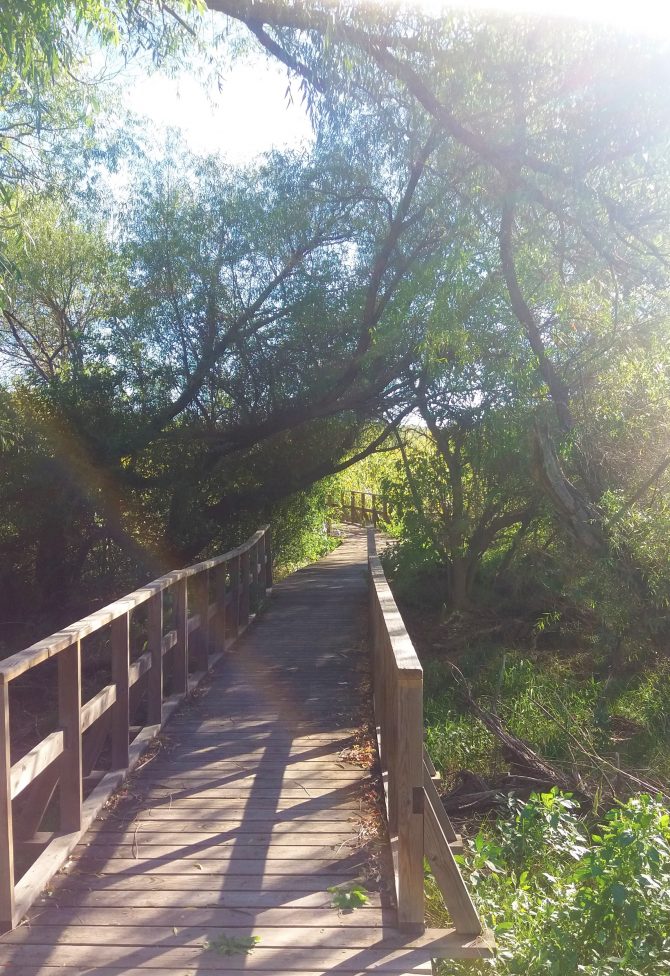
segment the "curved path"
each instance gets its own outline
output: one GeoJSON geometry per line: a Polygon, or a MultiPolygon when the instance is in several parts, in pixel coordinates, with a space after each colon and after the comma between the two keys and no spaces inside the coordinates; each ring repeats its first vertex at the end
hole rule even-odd
{"type": "Polygon", "coordinates": [[[177,712],[161,737],[161,746],[134,776],[85,838],[52,890],[33,907],[26,922],[0,939],[0,971],[16,976],[161,976],[251,972],[287,976],[430,973],[430,933],[411,943],[395,929],[396,917],[387,897],[388,848],[378,843],[371,879],[369,853],[361,846],[376,789],[369,772],[343,759],[370,707],[367,691],[367,654],[363,645],[366,610],[366,539],[364,530],[352,528],[338,551],[276,584],[268,609],[223,658],[205,689],[177,712]],[[333,907],[329,887],[349,884],[361,876],[370,890],[368,904],[347,914],[333,907]]]}

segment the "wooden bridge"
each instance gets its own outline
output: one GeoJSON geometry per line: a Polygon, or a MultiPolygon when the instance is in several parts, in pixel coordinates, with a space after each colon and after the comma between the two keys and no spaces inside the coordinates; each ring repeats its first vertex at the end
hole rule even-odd
{"type": "Polygon", "coordinates": [[[431,973],[431,959],[490,956],[493,940],[482,928],[451,851],[457,839],[439,801],[422,743],[422,671],[375,554],[374,531],[350,526],[339,550],[272,587],[270,532],[264,527],[240,548],[193,567],[171,573],[0,664],[0,920],[0,969],[15,976],[100,974],[104,976],[260,972],[277,976],[380,973],[431,973]],[[15,684],[39,669],[58,686],[53,730],[27,750],[11,743],[15,684]],[[454,928],[438,930],[424,928],[424,855],[445,897],[454,928]],[[94,693],[82,692],[82,660],[89,652],[109,657],[109,682],[94,693]],[[367,902],[349,911],[356,883],[367,891],[367,902]]]}

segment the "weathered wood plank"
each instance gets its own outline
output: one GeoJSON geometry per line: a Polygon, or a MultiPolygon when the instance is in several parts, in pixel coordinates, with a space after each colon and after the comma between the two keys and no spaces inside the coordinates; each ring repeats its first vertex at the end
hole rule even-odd
{"type": "Polygon", "coordinates": [[[198,803],[208,799],[215,800],[229,798],[243,800],[247,800],[253,795],[255,800],[264,799],[270,801],[277,800],[280,792],[283,800],[294,799],[306,801],[331,797],[333,802],[337,799],[349,798],[354,800],[360,796],[360,784],[356,782],[328,787],[311,784],[307,787],[291,784],[280,787],[259,786],[252,783],[246,784],[230,784],[203,789],[196,787],[147,784],[149,788],[144,791],[145,798],[150,802],[171,796],[175,799],[191,800],[198,803]]]}
{"type": "Polygon", "coordinates": [[[281,769],[263,766],[259,771],[241,772],[227,769],[221,770],[214,769],[202,772],[196,770],[186,771],[175,771],[169,768],[163,776],[158,769],[144,778],[142,782],[153,788],[160,785],[179,788],[202,786],[216,789],[232,785],[241,789],[247,786],[255,786],[257,778],[262,782],[264,787],[273,787],[284,785],[288,787],[313,784],[321,788],[328,786],[336,788],[344,784],[370,785],[370,778],[360,773],[339,769],[304,770],[294,772],[290,769],[283,773],[281,769]]]}
{"type": "MultiPolygon", "coordinates": [[[[161,875],[202,875],[206,874],[229,878],[235,876],[256,877],[261,878],[276,875],[301,876],[307,866],[296,861],[295,853],[288,859],[241,858],[236,856],[225,858],[215,858],[210,855],[200,857],[184,858],[177,856],[158,858],[129,858],[99,858],[87,852],[72,870],[81,873],[92,873],[100,875],[146,874],[161,875]]],[[[353,877],[358,875],[360,867],[368,861],[365,853],[355,853],[348,856],[335,859],[329,857],[311,860],[308,866],[311,875],[327,874],[353,877]]]]}
{"type": "Polygon", "coordinates": [[[119,828],[91,829],[85,838],[89,844],[173,846],[187,847],[193,844],[205,844],[213,840],[221,844],[233,842],[238,850],[248,846],[285,844],[291,846],[300,846],[318,843],[338,845],[356,840],[356,835],[352,825],[346,822],[301,824],[294,822],[263,830],[257,822],[255,831],[239,829],[251,825],[243,824],[220,824],[218,829],[209,832],[180,830],[171,833],[164,823],[161,828],[154,822],[137,822],[134,828],[123,830],[119,828]]]}
{"type": "Polygon", "coordinates": [[[307,809],[298,801],[279,801],[274,809],[266,803],[254,804],[253,808],[246,808],[240,801],[230,800],[223,804],[205,805],[196,807],[176,801],[170,805],[169,798],[164,804],[145,805],[139,800],[122,802],[108,821],[99,821],[100,824],[109,823],[135,822],[139,819],[149,819],[161,829],[170,822],[177,821],[185,827],[198,830],[201,822],[206,820],[208,828],[217,829],[222,824],[237,824],[246,825],[255,830],[260,829],[256,821],[261,821],[269,826],[276,824],[301,824],[328,822],[358,822],[361,817],[361,803],[342,803],[332,806],[328,805],[307,809]]]}
{"type": "MultiPolygon", "coordinates": [[[[152,909],[185,909],[191,912],[201,908],[212,910],[235,909],[246,909],[257,920],[263,918],[265,912],[275,908],[277,912],[283,912],[285,908],[304,910],[324,909],[331,905],[332,897],[325,885],[321,890],[302,893],[291,885],[291,890],[274,889],[261,890],[253,886],[246,885],[243,890],[221,890],[221,886],[210,883],[210,888],[189,885],[179,889],[163,886],[147,886],[138,890],[126,886],[106,887],[91,890],[81,883],[76,885],[71,881],[59,885],[55,893],[43,897],[33,908],[33,913],[43,911],[45,907],[61,909],[76,908],[80,912],[89,909],[101,909],[106,915],[110,909],[119,909],[129,912],[136,908],[145,911],[152,909]]],[[[381,899],[379,893],[369,892],[368,902],[351,915],[358,917],[381,908],[381,899]]],[[[392,909],[391,918],[395,920],[395,913],[392,909]]]]}
{"type": "Polygon", "coordinates": [[[197,670],[207,671],[209,664],[208,660],[209,648],[209,634],[210,626],[208,609],[209,605],[209,571],[205,570],[191,579],[189,589],[189,602],[193,605],[195,617],[199,620],[191,642],[191,655],[193,663],[197,670]]]}
{"type": "Polygon", "coordinates": [[[424,841],[422,741],[423,737],[423,699],[422,682],[413,675],[407,677],[404,672],[398,678],[397,711],[397,724],[402,733],[397,737],[395,762],[396,776],[395,786],[396,792],[398,853],[398,877],[397,882],[399,924],[409,926],[423,925],[424,913],[424,882],[423,871],[424,841]]]}
{"type": "MultiPolygon", "coordinates": [[[[297,925],[292,910],[288,909],[281,913],[287,916],[284,922],[271,926],[258,924],[237,914],[236,922],[218,927],[213,919],[189,924],[187,917],[168,920],[163,912],[162,922],[148,924],[148,928],[121,922],[115,923],[113,933],[109,932],[110,925],[60,924],[33,922],[28,926],[21,926],[4,938],[5,945],[40,946],[82,948],[102,945],[113,936],[115,949],[122,951],[129,947],[159,946],[161,954],[171,948],[206,949],[206,943],[226,935],[236,937],[252,935],[259,939],[258,947],[267,950],[274,948],[301,953],[301,965],[307,964],[311,954],[341,948],[373,950],[381,956],[385,952],[427,950],[439,957],[445,946],[454,942],[452,933],[445,936],[443,930],[429,930],[415,938],[409,938],[391,925],[383,929],[380,924],[339,924],[335,912],[335,920],[314,919],[314,913],[303,913],[297,925]]],[[[256,949],[249,959],[253,965],[256,949]]],[[[287,964],[282,951],[282,963],[287,964]]]]}
{"type": "MultiPolygon", "coordinates": [[[[239,958],[238,964],[243,972],[255,971],[277,973],[278,964],[287,972],[296,973],[317,969],[340,973],[347,963],[354,966],[354,972],[379,971],[403,973],[414,964],[430,962],[437,948],[428,947],[390,948],[365,948],[356,950],[353,959],[351,949],[324,946],[310,947],[306,952],[302,947],[286,946],[279,955],[276,947],[263,947],[259,944],[250,955],[239,958]]],[[[99,975],[108,966],[125,968],[147,969],[182,973],[190,967],[200,971],[231,972],[230,958],[201,946],[165,948],[159,945],[146,947],[103,945],[83,946],[49,946],[49,966],[76,966],[85,971],[90,969],[99,975]]],[[[20,976],[20,971],[15,968],[14,960],[19,956],[25,964],[42,964],[44,960],[44,948],[39,945],[2,946],[0,964],[7,966],[12,963],[12,976],[20,976]]],[[[462,948],[461,958],[479,958],[482,954],[480,940],[472,940],[462,948]]],[[[461,942],[454,939],[454,948],[461,942]]]]}
{"type": "Polygon", "coordinates": [[[143,675],[151,669],[152,665],[152,659],[150,651],[146,651],[136,659],[133,663],[129,665],[128,671],[129,677],[129,684],[131,687],[138,682],[143,675]]]}
{"type": "Polygon", "coordinates": [[[113,621],[111,628],[112,677],[116,690],[116,700],[112,715],[112,769],[124,769],[128,767],[129,761],[130,687],[130,614],[126,612],[113,621]]]}
{"type": "Polygon", "coordinates": [[[454,924],[459,932],[479,935],[482,931],[482,925],[478,913],[464,884],[457,864],[441,825],[440,820],[432,804],[430,796],[426,796],[426,816],[425,820],[426,836],[426,854],[436,881],[445,901],[454,924]]]}
{"type": "Polygon", "coordinates": [[[114,683],[104,688],[88,701],[82,705],[81,712],[81,733],[85,732],[115,704],[117,691],[114,683]]]}
{"type": "Polygon", "coordinates": [[[162,724],[163,683],[163,657],[162,648],[163,626],[163,592],[155,594],[148,602],[147,611],[148,652],[151,662],[148,683],[147,708],[147,725],[162,724]]]}
{"type": "MultiPolygon", "coordinates": [[[[12,976],[82,976],[82,971],[79,967],[45,965],[12,966],[12,976]]],[[[377,966],[373,972],[381,974],[392,973],[396,976],[431,976],[433,971],[431,963],[426,963],[412,967],[410,971],[405,965],[401,974],[396,967],[377,966]]],[[[146,976],[146,968],[124,967],[97,967],[90,972],[97,976],[146,976]]],[[[251,966],[247,961],[247,956],[229,958],[229,964],[225,971],[233,976],[237,974],[264,971],[251,966]]],[[[367,976],[368,970],[363,971],[355,965],[355,957],[351,965],[337,965],[337,973],[343,976],[367,976]]],[[[177,970],[180,976],[202,976],[213,971],[198,964],[197,968],[179,966],[177,970]]],[[[333,971],[330,967],[326,970],[300,970],[300,976],[332,976],[333,971]]],[[[174,976],[175,970],[156,967],[151,967],[151,976],[174,976]]],[[[274,968],[272,976],[296,976],[296,970],[287,971],[274,968]]],[[[88,968],[85,975],[89,976],[88,968]]]]}
{"type": "Polygon", "coordinates": [[[58,898],[60,891],[75,891],[88,893],[92,891],[155,892],[160,891],[179,892],[181,898],[185,892],[206,892],[209,897],[213,892],[223,898],[228,894],[234,896],[241,893],[245,895],[282,892],[314,894],[326,892],[328,888],[342,883],[344,878],[341,874],[322,872],[318,874],[269,875],[265,877],[244,875],[228,875],[223,886],[220,875],[213,875],[200,872],[184,875],[140,873],[127,875],[119,874],[104,876],[88,870],[63,876],[58,879],[58,885],[53,897],[58,898]]]}
{"type": "Polygon", "coordinates": [[[184,694],[188,691],[189,657],[188,603],[188,589],[186,580],[179,580],[174,586],[176,641],[173,664],[172,680],[173,684],[172,689],[173,693],[184,694]]]}
{"type": "Polygon", "coordinates": [[[45,770],[53,763],[61,757],[64,749],[64,734],[62,730],[58,730],[51,733],[15,763],[11,767],[9,773],[9,790],[10,800],[16,797],[45,770]]]}
{"type": "MultiPolygon", "coordinates": [[[[321,928],[368,929],[367,942],[379,939],[382,925],[395,932],[395,911],[388,909],[375,909],[344,913],[333,907],[329,893],[324,893],[321,902],[302,908],[288,907],[263,910],[215,907],[210,909],[168,906],[149,908],[144,906],[92,908],[88,907],[35,909],[30,913],[29,924],[33,933],[45,929],[55,934],[55,926],[60,930],[60,936],[53,943],[102,942],[110,935],[103,930],[111,925],[118,930],[114,935],[121,943],[125,935],[136,941],[147,928],[170,928],[164,936],[174,935],[172,928],[196,930],[211,927],[221,928],[226,926],[235,929],[251,925],[258,928],[321,928]],[[91,934],[92,927],[100,930],[96,937],[91,934]]],[[[151,941],[167,942],[156,932],[151,932],[151,941]]],[[[143,940],[124,943],[145,945],[147,941],[146,931],[143,940]]],[[[42,931],[37,937],[43,941],[46,934],[42,931]]],[[[25,940],[7,938],[8,943],[25,940]]],[[[172,944],[185,944],[182,940],[172,944]]],[[[28,942],[37,940],[25,937],[28,942]]]]}
{"type": "MultiPolygon", "coordinates": [[[[146,861],[149,869],[155,864],[179,861],[182,867],[193,861],[200,862],[204,856],[210,862],[215,860],[228,861],[241,859],[260,860],[268,863],[272,861],[294,861],[296,857],[295,845],[280,844],[240,844],[236,838],[220,841],[211,836],[200,842],[179,843],[172,845],[144,844],[140,834],[128,844],[119,844],[114,841],[107,842],[99,837],[94,837],[78,847],[76,852],[82,859],[81,863],[88,863],[89,859],[103,858],[108,861],[133,859],[146,861]]],[[[348,860],[357,855],[362,860],[361,853],[339,840],[327,840],[319,844],[302,844],[301,857],[312,862],[319,860],[335,863],[341,860],[348,860]]]]}
{"type": "Polygon", "coordinates": [[[163,811],[178,811],[180,818],[190,821],[201,812],[211,818],[226,815],[251,821],[259,819],[269,820],[275,813],[287,817],[318,815],[340,811],[345,819],[361,811],[361,800],[357,799],[331,797],[328,791],[325,796],[308,798],[303,792],[297,796],[286,797],[282,794],[276,799],[254,796],[254,804],[249,804],[248,797],[234,795],[206,797],[192,791],[184,797],[179,793],[164,792],[159,795],[153,796],[141,793],[142,800],[158,819],[163,811]]]}

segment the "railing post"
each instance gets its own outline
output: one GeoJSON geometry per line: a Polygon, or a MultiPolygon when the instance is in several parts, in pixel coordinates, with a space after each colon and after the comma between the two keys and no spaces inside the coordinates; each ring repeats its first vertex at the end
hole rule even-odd
{"type": "Polygon", "coordinates": [[[241,630],[248,625],[249,617],[249,598],[250,576],[250,565],[249,550],[247,549],[242,554],[240,558],[240,566],[241,588],[239,596],[239,616],[238,625],[241,630]]]}
{"type": "Polygon", "coordinates": [[[151,657],[151,666],[148,677],[148,692],[147,725],[162,725],[163,677],[163,663],[162,648],[163,626],[163,607],[162,592],[158,592],[148,600],[147,618],[148,636],[148,647],[151,657]]]}
{"type": "Polygon", "coordinates": [[[240,566],[241,560],[239,556],[235,556],[230,562],[230,575],[231,591],[230,589],[231,600],[230,604],[231,610],[231,632],[233,639],[238,637],[240,629],[240,566]]]}
{"type": "Polygon", "coordinates": [[[216,652],[221,652],[225,651],[226,642],[225,638],[226,626],[226,587],[227,563],[225,562],[218,565],[214,571],[214,581],[216,613],[214,619],[214,648],[216,652]]]}
{"type": "Polygon", "coordinates": [[[9,709],[9,685],[4,675],[0,674],[0,931],[10,930],[14,924],[15,901],[14,884],[14,854],[12,808],[10,775],[11,767],[9,709]]]}
{"type": "Polygon", "coordinates": [[[356,518],[355,495],[355,493],[352,489],[351,494],[351,501],[350,506],[351,510],[350,517],[351,524],[355,524],[356,518]]]}
{"type": "Polygon", "coordinates": [[[82,816],[82,771],[81,700],[81,642],[77,641],[58,654],[58,696],[59,724],[64,734],[64,749],[60,759],[60,781],[59,785],[60,825],[62,831],[68,833],[81,830],[82,816]]]}
{"type": "Polygon", "coordinates": [[[380,609],[380,614],[382,618],[382,638],[383,676],[384,698],[382,715],[384,751],[386,760],[388,791],[388,810],[389,832],[394,836],[398,831],[398,764],[399,760],[398,747],[398,687],[397,672],[391,649],[387,649],[388,641],[388,635],[383,625],[383,614],[380,609]]]}
{"type": "Polygon", "coordinates": [[[259,542],[258,551],[259,575],[259,604],[265,599],[267,584],[266,559],[266,536],[264,532],[259,542]]]}
{"type": "Polygon", "coordinates": [[[194,593],[194,611],[199,617],[199,624],[194,642],[195,648],[195,665],[197,671],[208,671],[209,619],[209,570],[204,570],[192,578],[194,593]]]}
{"type": "Polygon", "coordinates": [[[398,848],[398,923],[404,927],[424,926],[424,799],[423,776],[423,684],[421,676],[398,674],[396,727],[403,732],[395,738],[397,764],[396,799],[398,848]]]}
{"type": "Polygon", "coordinates": [[[260,603],[258,590],[259,574],[258,566],[259,550],[259,544],[257,541],[250,551],[250,567],[251,571],[250,590],[250,607],[256,612],[260,603]]]}
{"type": "Polygon", "coordinates": [[[273,559],[272,538],[271,529],[268,527],[265,534],[265,554],[266,558],[265,567],[265,583],[266,589],[272,589],[273,585],[273,559]]]}
{"type": "Polygon", "coordinates": [[[188,599],[187,578],[177,580],[175,587],[175,624],[177,639],[174,654],[173,686],[172,691],[179,694],[186,694],[188,690],[188,652],[189,642],[188,619],[188,599]]]}
{"type": "Polygon", "coordinates": [[[130,612],[125,612],[111,622],[112,679],[116,687],[116,700],[112,708],[112,727],[111,740],[113,769],[126,769],[129,764],[129,677],[130,655],[130,612]]]}

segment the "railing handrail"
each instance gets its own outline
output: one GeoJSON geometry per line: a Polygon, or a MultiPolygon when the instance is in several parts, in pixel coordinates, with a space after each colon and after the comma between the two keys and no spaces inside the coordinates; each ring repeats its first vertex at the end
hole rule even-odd
{"type": "Polygon", "coordinates": [[[242,545],[219,556],[161,576],[55,634],[0,662],[0,930],[14,927],[67,857],[110,795],[137,762],[163,724],[253,618],[252,594],[257,609],[272,584],[272,551],[269,526],[262,527],[242,545]],[[58,727],[12,763],[10,715],[10,682],[48,659],[57,660],[58,727]],[[82,701],[82,640],[106,627],[110,627],[111,681],[86,701],[82,701]],[[60,827],[41,845],[45,848],[17,881],[14,863],[14,843],[37,841],[40,825],[59,785],[60,827]],[[146,602],[146,645],[135,646],[131,625],[133,611],[146,602]],[[110,738],[110,768],[94,774],[92,791],[84,798],[84,784],[110,738]],[[165,634],[165,602],[162,595],[173,589],[174,628],[165,634]],[[19,796],[23,809],[15,823],[13,803],[19,796]],[[170,668],[166,671],[163,660],[170,654],[170,668]],[[169,677],[169,695],[166,690],[166,673],[169,677]],[[191,597],[194,611],[188,616],[191,597]]]}
{"type": "MultiPolygon", "coordinates": [[[[483,928],[450,846],[459,841],[435,788],[435,770],[423,744],[423,669],[390,589],[377,553],[374,528],[368,528],[368,559],[370,590],[370,633],[375,721],[385,793],[388,826],[393,857],[399,925],[407,927],[424,927],[424,858],[428,859],[454,924],[456,935],[470,938],[482,935],[483,928]]],[[[491,943],[487,933],[486,953],[490,953],[491,943]]]]}
{"type": "Polygon", "coordinates": [[[140,587],[63,629],[0,661],[0,675],[7,680],[12,680],[33,667],[55,656],[77,642],[108,625],[124,614],[137,607],[176,583],[217,567],[249,551],[263,536],[269,527],[265,525],[240,546],[221,555],[179,570],[172,571],[140,587]]]}
{"type": "Polygon", "coordinates": [[[391,503],[385,496],[365,489],[352,489],[347,491],[343,490],[339,492],[340,500],[336,501],[334,494],[330,492],[327,496],[327,504],[333,509],[341,513],[345,522],[353,524],[366,525],[371,524],[376,527],[380,521],[388,522],[391,503]],[[365,502],[369,498],[369,505],[365,502]]]}
{"type": "Polygon", "coordinates": [[[370,555],[369,562],[371,576],[381,607],[394,659],[395,667],[405,676],[412,676],[423,677],[423,669],[411,639],[405,627],[404,622],[393,597],[378,555],[370,555]]]}

